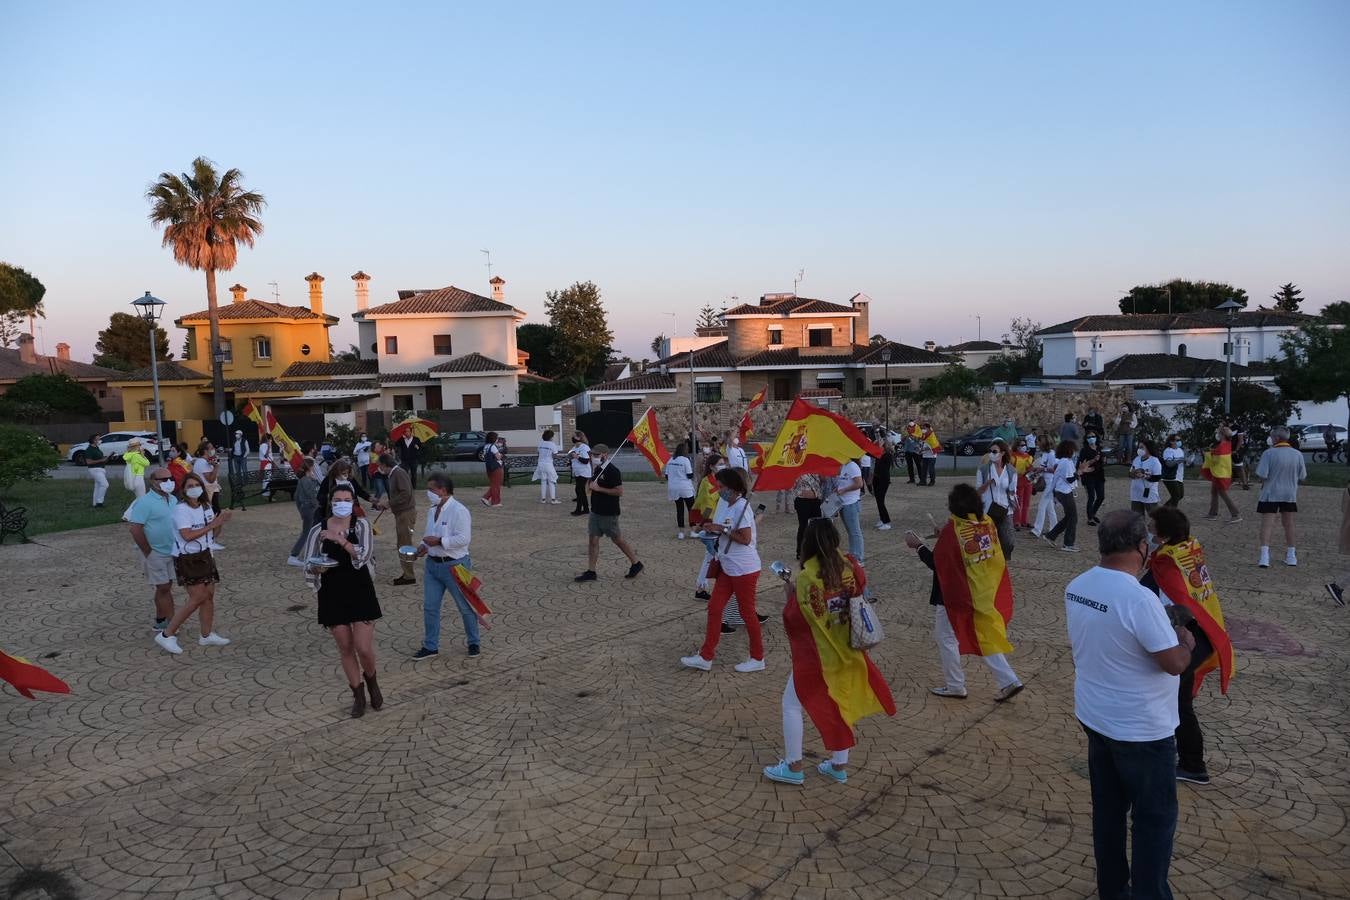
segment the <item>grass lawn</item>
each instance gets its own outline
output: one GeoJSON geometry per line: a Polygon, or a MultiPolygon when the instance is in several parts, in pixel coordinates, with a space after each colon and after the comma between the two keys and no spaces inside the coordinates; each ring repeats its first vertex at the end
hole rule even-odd
{"type": "MultiPolygon", "coordinates": [[[[47,533],[84,528],[118,522],[127,507],[135,497],[121,485],[121,467],[110,470],[109,486],[104,509],[95,509],[91,506],[93,483],[88,480],[49,479],[44,481],[20,483],[0,493],[6,507],[23,507],[27,509],[28,523],[27,534],[31,537],[47,533]]],[[[6,540],[17,540],[11,536],[6,540]]]]}

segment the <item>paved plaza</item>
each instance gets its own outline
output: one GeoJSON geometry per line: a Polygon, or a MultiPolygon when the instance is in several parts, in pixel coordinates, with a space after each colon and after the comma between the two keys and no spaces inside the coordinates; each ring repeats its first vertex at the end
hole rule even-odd
{"type": "MultiPolygon", "coordinates": [[[[970,698],[958,703],[928,694],[939,678],[925,570],[901,540],[905,526],[927,532],[927,512],[942,520],[946,480],[935,488],[893,487],[894,531],[866,533],[869,568],[889,637],[873,656],[895,691],[898,715],[864,721],[846,786],[815,775],[801,789],[764,782],[759,770],[782,755],[779,701],[789,669],[777,580],[761,581],[760,606],[770,612],[767,672],[737,675],[730,666],[745,657],[744,633],[725,637],[712,673],[680,669],[678,658],[698,648],[705,608],[690,595],[702,545],[677,541],[663,485],[630,485],[622,523],[647,567],[637,580],[623,581],[623,556],[606,543],[597,584],[571,582],[584,567],[585,525],[563,506],[539,506],[533,487],[509,489],[503,509],[483,510],[466,490],[474,516],[473,558],[496,616],[479,660],[463,656],[451,603],[439,659],[412,663],[421,635],[421,586],[389,586],[396,569],[390,516],[381,524],[379,658],[386,708],[350,720],[350,694],[299,571],[282,564],[296,528],[294,508],[285,502],[238,513],[223,535],[217,629],[235,641],[224,649],[198,647],[194,620],[183,628],[184,655],[169,657],[152,643],[150,603],[124,527],[107,526],[0,547],[0,647],[35,659],[69,681],[74,693],[31,701],[0,692],[0,899],[13,896],[229,898],[486,897],[1084,897],[1094,894],[1085,739],[1072,716],[1072,663],[1063,622],[1063,586],[1095,560],[1093,530],[1084,528],[1078,556],[1022,539],[1012,563],[1016,600],[1011,661],[1028,690],[999,706],[986,668],[968,660],[970,698]]],[[[1346,562],[1335,554],[1339,494],[1310,487],[1301,496],[1299,568],[1256,569],[1256,492],[1235,492],[1248,518],[1236,526],[1197,522],[1238,648],[1238,670],[1226,699],[1209,683],[1198,703],[1213,785],[1182,785],[1172,885],[1179,897],[1344,897],[1350,894],[1350,713],[1350,610],[1334,607],[1320,585],[1346,562]]],[[[789,561],[796,517],[768,514],[761,556],[789,561]]],[[[1203,489],[1197,482],[1183,508],[1197,516],[1203,489]]],[[[823,752],[808,721],[807,762],[823,752]]],[[[1110,509],[1125,488],[1113,481],[1110,509]]]]}

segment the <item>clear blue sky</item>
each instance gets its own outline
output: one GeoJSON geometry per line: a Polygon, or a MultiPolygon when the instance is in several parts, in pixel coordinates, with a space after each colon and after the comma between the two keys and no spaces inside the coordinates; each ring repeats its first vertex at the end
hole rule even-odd
{"type": "Polygon", "coordinates": [[[242,282],[261,298],[279,281],[284,302],[304,303],[306,273],[325,274],[338,349],[354,338],[351,272],[372,273],[372,300],[389,300],[398,288],[455,285],[486,292],[485,247],[513,302],[542,322],[544,290],[591,278],[602,287],[620,350],[640,357],[674,311],[685,334],[700,304],[788,289],[803,267],[802,295],[841,300],[860,290],[873,296],[872,330],[910,343],[974,338],[979,313],[985,337],[998,337],[1014,314],[1050,323],[1084,312],[1110,310],[1124,288],[1176,276],[1231,281],[1261,300],[1286,280],[1300,284],[1312,310],[1350,295],[1350,4],[1342,2],[788,4],[419,4],[235,2],[223,6],[126,3],[10,3],[0,7],[1,99],[7,131],[0,143],[0,258],[27,267],[48,285],[45,346],[66,339],[85,359],[106,316],[148,289],[169,302],[174,316],[206,306],[202,276],[176,266],[147,222],[143,190],[162,170],[182,171],[198,153],[239,169],[268,200],[265,235],[219,283],[242,282]]]}

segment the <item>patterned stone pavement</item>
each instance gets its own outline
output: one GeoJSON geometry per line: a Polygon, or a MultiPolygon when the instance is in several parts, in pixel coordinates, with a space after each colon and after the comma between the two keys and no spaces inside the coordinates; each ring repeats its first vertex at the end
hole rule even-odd
{"type": "MultiPolygon", "coordinates": [[[[736,675],[745,636],[725,638],[712,674],[679,669],[677,658],[697,647],[703,608],[690,596],[701,545],[676,542],[663,486],[630,485],[623,520],[648,569],[629,583],[618,551],[605,547],[598,584],[572,584],[584,561],[584,523],[516,488],[501,510],[475,509],[474,558],[497,616],[479,660],[467,660],[449,639],[438,659],[414,665],[408,655],[420,643],[420,588],[393,588],[392,522],[382,539],[380,666],[386,708],[348,719],[349,694],[298,571],[281,565],[296,517],[286,505],[239,513],[223,537],[217,628],[235,640],[229,648],[198,648],[189,624],[181,658],[166,656],[151,642],[149,599],[120,526],[48,536],[39,544],[0,547],[0,646],[43,662],[72,683],[74,694],[32,702],[0,694],[0,897],[13,885],[44,883],[49,897],[306,897],[1087,897],[1094,890],[1084,739],[1072,716],[1072,666],[1062,620],[1062,586],[1093,559],[1023,542],[1014,560],[1013,664],[1029,688],[1008,705],[995,706],[988,671],[971,661],[969,701],[941,701],[926,692],[937,680],[926,572],[902,543],[902,527],[926,530],[926,511],[939,516],[946,491],[895,486],[896,530],[867,533],[869,562],[890,639],[874,655],[896,692],[898,716],[864,722],[847,786],[812,777],[802,789],[765,783],[758,770],[781,755],[779,701],[789,664],[780,622],[768,628],[768,672],[736,675]]],[[[1199,704],[1215,783],[1205,789],[1183,784],[1173,883],[1179,897],[1343,897],[1350,893],[1350,725],[1346,697],[1350,613],[1331,604],[1319,587],[1333,567],[1339,498],[1332,489],[1305,490],[1299,568],[1255,568],[1256,517],[1232,527],[1198,523],[1241,653],[1230,697],[1209,686],[1199,704]]],[[[769,513],[762,556],[787,560],[796,520],[769,513]]],[[[781,609],[777,584],[761,586],[762,608],[781,609]]],[[[822,752],[808,723],[808,760],[822,752]]]]}

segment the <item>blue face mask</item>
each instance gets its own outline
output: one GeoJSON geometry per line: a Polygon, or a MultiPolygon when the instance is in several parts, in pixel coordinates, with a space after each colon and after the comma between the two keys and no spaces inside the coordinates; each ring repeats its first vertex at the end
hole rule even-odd
{"type": "Polygon", "coordinates": [[[736,495],[734,491],[728,488],[723,488],[719,490],[719,495],[723,500],[729,504],[735,501],[736,495]]]}

